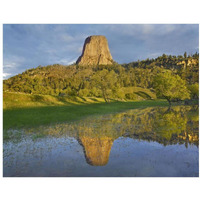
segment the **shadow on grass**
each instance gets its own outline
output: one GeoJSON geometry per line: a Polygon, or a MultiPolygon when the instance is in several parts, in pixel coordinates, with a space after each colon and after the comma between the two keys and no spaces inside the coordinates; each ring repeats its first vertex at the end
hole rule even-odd
{"type": "Polygon", "coordinates": [[[68,122],[81,119],[88,116],[95,115],[101,115],[111,113],[119,112],[130,109],[141,108],[151,106],[168,106],[168,102],[161,100],[147,100],[149,101],[126,102],[98,103],[77,105],[59,106],[47,106],[39,107],[25,108],[9,109],[3,111],[3,127],[5,131],[12,128],[16,129],[26,127],[33,127],[41,125],[45,125],[64,122],[68,122]]]}

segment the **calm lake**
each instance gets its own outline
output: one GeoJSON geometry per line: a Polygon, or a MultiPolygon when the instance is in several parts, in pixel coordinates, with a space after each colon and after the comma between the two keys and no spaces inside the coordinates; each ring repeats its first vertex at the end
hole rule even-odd
{"type": "Polygon", "coordinates": [[[4,142],[3,147],[3,173],[4,177],[199,177],[199,113],[198,106],[175,106],[170,109],[166,107],[155,107],[129,110],[125,112],[99,116],[92,116],[76,122],[58,124],[50,126],[43,126],[20,130],[11,130],[13,135],[19,132],[23,132],[22,136],[4,142]]]}

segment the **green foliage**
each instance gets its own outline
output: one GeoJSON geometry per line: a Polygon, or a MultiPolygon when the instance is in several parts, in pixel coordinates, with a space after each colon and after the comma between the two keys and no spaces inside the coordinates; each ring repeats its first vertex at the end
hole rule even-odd
{"type": "MultiPolygon", "coordinates": [[[[142,106],[153,105],[152,103],[160,104],[162,102],[156,101],[157,102],[152,101],[150,102],[145,101],[141,102],[131,102],[126,103],[118,102],[107,104],[93,104],[84,106],[62,107],[57,107],[55,110],[54,107],[47,108],[36,108],[36,111],[29,109],[27,109],[28,114],[27,118],[32,118],[24,128],[23,126],[21,132],[28,134],[35,139],[49,135],[59,137],[66,134],[71,137],[80,138],[85,136],[91,138],[110,137],[114,139],[122,136],[129,137],[141,140],[152,141],[156,141],[164,145],[175,144],[185,144],[187,148],[188,143],[193,144],[198,146],[199,137],[198,124],[199,120],[198,109],[198,105],[195,109],[193,106],[174,106],[170,109],[167,107],[148,107],[141,109],[142,106]],[[45,120],[42,118],[34,119],[37,111],[44,116],[45,112],[47,116],[45,120]],[[82,118],[82,120],[68,123],[71,119],[76,119],[74,114],[70,117],[71,113],[76,113],[77,118],[82,118]],[[61,119],[60,123],[52,124],[57,118],[61,119]],[[41,122],[47,124],[45,125],[39,126],[35,125],[41,122]],[[62,122],[63,121],[61,116],[62,116],[69,120],[62,122]],[[30,124],[33,120],[36,124],[30,124]],[[48,125],[48,120],[52,123],[48,125]],[[133,108],[140,108],[138,109],[131,109],[133,108]],[[77,110],[79,110],[79,115],[77,111],[77,110]],[[107,114],[111,112],[113,114],[107,114]],[[130,110],[125,110],[130,108],[130,110]],[[118,112],[124,110],[123,112],[118,112]]],[[[19,132],[8,130],[4,132],[4,139],[10,140],[8,139],[21,138],[19,132]]],[[[23,114],[26,110],[22,109],[19,115],[22,120],[20,122],[17,118],[18,126],[25,120],[25,116],[23,119],[23,114]]],[[[10,111],[10,114],[15,116],[17,112],[15,109],[14,111],[10,111]]]]}
{"type": "Polygon", "coordinates": [[[127,98],[133,100],[149,99],[156,99],[156,97],[155,93],[150,91],[150,89],[143,88],[139,87],[123,87],[122,89],[127,98]]]}
{"type": "Polygon", "coordinates": [[[184,53],[184,58],[187,58],[187,52],[184,53]]]}
{"type": "Polygon", "coordinates": [[[173,76],[179,75],[185,82],[188,86],[188,88],[191,92],[191,98],[197,98],[197,93],[192,85],[198,84],[199,74],[199,54],[195,54],[188,57],[186,53],[184,56],[173,56],[164,54],[155,59],[148,59],[127,64],[120,65],[116,63],[108,66],[92,66],[88,67],[71,65],[72,66],[66,66],[57,64],[53,65],[49,65],[45,67],[39,66],[36,68],[27,70],[21,74],[15,76],[3,81],[3,88],[4,92],[18,92],[30,94],[36,94],[58,96],[61,94],[72,97],[103,97],[106,101],[110,101],[110,99],[123,100],[157,99],[155,93],[153,90],[155,77],[164,70],[169,70],[173,76]],[[131,89],[129,88],[140,88],[140,90],[131,89]]]}
{"type": "Polygon", "coordinates": [[[173,134],[178,134],[185,131],[186,130],[187,120],[186,116],[184,114],[186,113],[178,109],[178,111],[177,111],[172,108],[165,111],[165,113],[161,112],[160,111],[158,117],[157,115],[157,120],[155,120],[155,125],[157,132],[168,140],[172,137],[173,134]],[[163,119],[164,120],[159,120],[159,119],[163,119]]]}
{"type": "Polygon", "coordinates": [[[197,83],[191,85],[189,85],[188,88],[190,92],[192,100],[193,99],[198,99],[199,97],[199,84],[197,83]]]}
{"type": "Polygon", "coordinates": [[[86,88],[82,89],[80,89],[79,94],[80,96],[84,97],[89,96],[90,91],[86,88]]]}
{"type": "Polygon", "coordinates": [[[86,101],[87,102],[83,102],[82,99],[76,96],[72,96],[66,95],[64,93],[60,93],[59,96],[46,95],[36,94],[30,94],[11,92],[4,92],[3,95],[3,99],[4,99],[3,103],[3,107],[5,110],[10,109],[22,108],[27,107],[31,107],[50,106],[59,106],[57,105],[68,106],[73,104],[92,103],[101,103],[103,102],[103,98],[89,97],[85,97],[86,101]]]}
{"type": "Polygon", "coordinates": [[[186,86],[186,85],[185,81],[180,78],[181,77],[177,75],[173,75],[172,72],[168,71],[162,71],[164,72],[160,73],[155,77],[154,82],[154,87],[156,91],[157,96],[162,98],[163,96],[171,105],[171,101],[174,100],[182,100],[186,99],[190,97],[190,94],[186,86]]]}
{"type": "Polygon", "coordinates": [[[109,71],[106,69],[102,69],[104,70],[98,71],[93,75],[92,80],[93,84],[98,88],[101,90],[102,94],[103,97],[106,102],[109,102],[110,97],[113,97],[114,93],[113,92],[117,87],[116,82],[117,84],[117,75],[113,70],[109,71]]]}
{"type": "Polygon", "coordinates": [[[136,94],[132,93],[126,93],[125,96],[127,99],[134,100],[138,100],[139,98],[136,94]]]}

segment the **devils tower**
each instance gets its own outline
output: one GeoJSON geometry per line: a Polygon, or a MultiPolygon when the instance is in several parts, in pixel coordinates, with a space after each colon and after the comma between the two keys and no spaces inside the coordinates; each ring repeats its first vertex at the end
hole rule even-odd
{"type": "Polygon", "coordinates": [[[76,63],[78,65],[84,66],[97,65],[109,65],[114,63],[112,62],[114,62],[110,53],[107,40],[105,36],[96,35],[94,36],[90,36],[86,38],[83,48],[82,54],[78,59],[76,63]]]}

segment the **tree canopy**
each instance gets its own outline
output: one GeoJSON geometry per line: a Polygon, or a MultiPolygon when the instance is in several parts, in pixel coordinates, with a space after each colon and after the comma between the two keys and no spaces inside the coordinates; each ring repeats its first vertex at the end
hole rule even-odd
{"type": "Polygon", "coordinates": [[[164,97],[169,103],[170,105],[172,100],[182,100],[186,99],[190,97],[190,93],[186,86],[186,84],[184,80],[179,76],[177,75],[173,75],[171,71],[166,70],[162,72],[155,76],[154,83],[154,87],[156,91],[157,96],[160,97],[164,97]]]}
{"type": "Polygon", "coordinates": [[[159,98],[167,97],[169,101],[176,99],[182,99],[189,98],[187,87],[190,92],[190,98],[198,98],[199,65],[199,54],[189,55],[185,52],[184,56],[173,56],[164,54],[154,59],[148,59],[120,65],[116,63],[112,65],[102,66],[79,66],[73,65],[67,66],[58,64],[50,65],[44,67],[40,66],[34,69],[30,69],[20,74],[3,81],[3,90],[9,92],[20,92],[32,94],[55,95],[53,96],[63,95],[85,97],[103,97],[107,101],[112,98],[117,99],[138,100],[151,98],[155,95],[148,95],[156,92],[159,98]],[[162,79],[166,80],[163,83],[162,79]],[[179,89],[182,92],[178,92],[179,89]]]}

